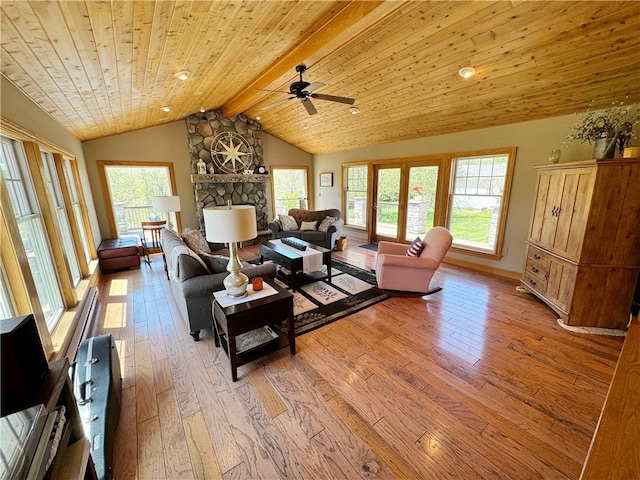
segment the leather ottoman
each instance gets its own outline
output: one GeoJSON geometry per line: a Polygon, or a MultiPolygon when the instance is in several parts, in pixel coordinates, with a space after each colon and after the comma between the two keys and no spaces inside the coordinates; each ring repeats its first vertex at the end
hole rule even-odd
{"type": "Polygon", "coordinates": [[[99,246],[97,252],[99,259],[99,265],[102,273],[108,273],[122,269],[140,266],[139,247],[139,242],[137,238],[133,237],[123,237],[123,238],[103,240],[99,246]]]}

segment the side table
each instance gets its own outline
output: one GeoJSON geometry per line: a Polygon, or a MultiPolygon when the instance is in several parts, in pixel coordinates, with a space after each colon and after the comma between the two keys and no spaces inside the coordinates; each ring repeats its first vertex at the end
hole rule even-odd
{"type": "Polygon", "coordinates": [[[279,348],[285,347],[288,340],[291,355],[296,354],[295,341],[293,304],[293,295],[276,284],[273,280],[264,278],[264,281],[276,290],[276,294],[254,300],[223,307],[214,298],[212,308],[217,330],[215,341],[216,346],[222,346],[229,358],[231,366],[232,380],[237,382],[237,368],[279,348]],[[288,336],[281,335],[276,328],[272,329],[278,333],[278,338],[266,345],[241,354],[237,354],[236,341],[237,336],[264,326],[278,324],[285,319],[288,323],[288,336]]]}

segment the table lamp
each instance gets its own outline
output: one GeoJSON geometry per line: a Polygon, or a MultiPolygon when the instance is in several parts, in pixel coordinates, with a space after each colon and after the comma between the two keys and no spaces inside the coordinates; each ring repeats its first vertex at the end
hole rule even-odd
{"type": "Polygon", "coordinates": [[[229,262],[226,270],[231,273],[223,281],[228,297],[239,298],[247,296],[247,289],[248,277],[240,271],[242,267],[237,254],[237,242],[252,240],[257,237],[256,214],[255,207],[251,205],[229,205],[222,207],[207,207],[202,209],[207,241],[215,243],[228,243],[229,253],[229,262]]]}
{"type": "MultiPolygon", "coordinates": [[[[151,199],[152,206],[152,210],[157,213],[166,213],[179,212],[181,211],[180,200],[180,196],[153,196],[151,199]]],[[[173,226],[170,221],[168,215],[167,226],[169,230],[173,230],[173,226]]]]}

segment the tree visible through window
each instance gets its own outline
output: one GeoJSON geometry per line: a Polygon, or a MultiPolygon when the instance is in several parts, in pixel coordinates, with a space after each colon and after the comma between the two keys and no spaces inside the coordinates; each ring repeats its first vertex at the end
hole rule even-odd
{"type": "Polygon", "coordinates": [[[279,167],[271,166],[274,209],[274,215],[283,214],[287,214],[290,208],[300,208],[304,209],[308,208],[307,199],[307,167],[279,167]]]}

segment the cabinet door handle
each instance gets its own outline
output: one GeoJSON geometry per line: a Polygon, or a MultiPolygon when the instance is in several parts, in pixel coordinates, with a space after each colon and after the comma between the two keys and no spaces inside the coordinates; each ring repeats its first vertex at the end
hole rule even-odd
{"type": "Polygon", "coordinates": [[[538,283],[532,280],[529,280],[529,283],[533,286],[534,286],[538,283]]]}
{"type": "Polygon", "coordinates": [[[544,279],[547,280],[548,280],[549,276],[549,272],[548,272],[544,275],[544,279]]]}
{"type": "Polygon", "coordinates": [[[535,267],[531,267],[531,271],[535,273],[538,273],[539,271],[540,270],[535,267]]]}
{"type": "Polygon", "coordinates": [[[541,256],[540,256],[536,254],[533,255],[534,259],[538,260],[541,259],[541,256]]]}

